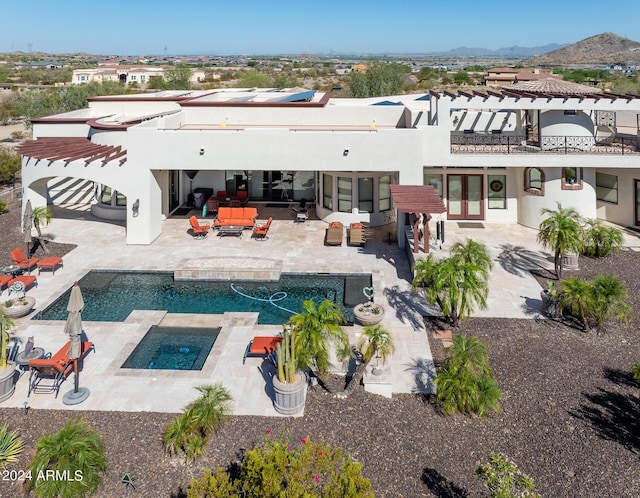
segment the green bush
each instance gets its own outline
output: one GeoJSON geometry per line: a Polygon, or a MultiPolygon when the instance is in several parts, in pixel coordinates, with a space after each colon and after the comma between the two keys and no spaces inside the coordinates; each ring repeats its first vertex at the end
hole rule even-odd
{"type": "Polygon", "coordinates": [[[623,248],[624,239],[621,231],[614,227],[604,225],[598,220],[591,219],[586,221],[584,229],[583,254],[588,256],[605,257],[614,251],[623,248]]]}
{"type": "Polygon", "coordinates": [[[442,368],[434,380],[437,386],[436,401],[444,414],[452,414],[457,411],[481,417],[485,416],[490,409],[498,413],[501,394],[498,386],[493,376],[493,372],[488,363],[488,354],[484,345],[475,337],[468,338],[456,335],[453,339],[453,345],[450,349],[450,356],[446,359],[442,368]]]}
{"type": "Polygon", "coordinates": [[[639,384],[640,384],[640,363],[635,363],[632,367],[632,375],[635,381],[639,384]]]}
{"type": "Polygon", "coordinates": [[[4,213],[6,209],[6,202],[0,200],[0,214],[4,214],[4,213]]]}
{"type": "Polygon", "coordinates": [[[84,420],[69,420],[59,432],[42,437],[36,444],[36,452],[29,466],[32,478],[26,482],[28,487],[33,488],[37,497],[42,498],[54,497],[61,498],[78,498],[95,492],[102,482],[102,475],[106,470],[106,455],[102,436],[88,425],[84,420]],[[51,479],[46,479],[47,472],[55,471],[60,475],[67,478],[51,479]]]}
{"type": "Polygon", "coordinates": [[[528,498],[540,497],[538,494],[534,493],[535,485],[532,479],[521,471],[514,462],[510,461],[504,454],[498,453],[494,453],[489,458],[489,463],[479,465],[475,473],[477,478],[481,480],[489,490],[491,498],[513,498],[517,497],[528,498]]]}
{"type": "Polygon", "coordinates": [[[6,423],[2,426],[0,426],[0,469],[4,468],[9,463],[17,462],[19,454],[24,450],[24,441],[19,436],[17,432],[13,431],[10,432],[8,428],[8,423],[6,423]]]}
{"type": "Polygon", "coordinates": [[[167,452],[172,456],[182,451],[185,455],[185,462],[194,461],[201,455],[211,433],[221,427],[230,415],[232,398],[228,390],[219,383],[215,384],[200,386],[196,388],[202,395],[187,406],[182,414],[172,421],[165,430],[163,437],[163,443],[167,452]]]}
{"type": "Polygon", "coordinates": [[[626,301],[628,293],[624,284],[616,275],[600,275],[589,281],[576,277],[567,278],[562,283],[562,289],[560,293],[560,312],[567,313],[579,320],[583,327],[584,331],[589,331],[593,325],[599,326],[608,321],[614,319],[621,323],[627,323],[632,313],[632,309],[626,301]]]}
{"type": "Polygon", "coordinates": [[[263,444],[248,451],[242,459],[239,478],[234,480],[223,469],[218,469],[214,475],[208,469],[201,480],[192,479],[188,492],[188,498],[203,498],[207,497],[226,498],[244,497],[249,498],[310,498],[314,497],[333,498],[370,498],[374,496],[369,480],[361,475],[362,466],[348,455],[344,455],[342,448],[333,449],[325,442],[315,443],[304,437],[295,443],[288,437],[273,438],[268,430],[263,444]]]}

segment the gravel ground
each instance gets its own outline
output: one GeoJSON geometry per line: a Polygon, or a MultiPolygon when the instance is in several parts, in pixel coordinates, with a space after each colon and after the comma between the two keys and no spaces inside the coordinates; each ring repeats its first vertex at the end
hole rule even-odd
{"type": "MultiPolygon", "coordinates": [[[[463,416],[440,416],[425,397],[397,394],[391,400],[370,394],[359,388],[346,400],[333,399],[319,388],[310,388],[304,418],[286,420],[262,417],[234,417],[212,438],[199,462],[185,466],[180,459],[166,457],[161,448],[161,433],[174,415],[151,413],[77,412],[105,437],[109,467],[97,497],[128,496],[120,479],[127,472],[136,479],[137,490],[128,495],[144,497],[184,497],[190,476],[201,476],[205,467],[227,466],[238,458],[239,452],[259,442],[267,430],[287,430],[296,438],[307,436],[341,446],[361,461],[378,497],[467,497],[486,496],[482,484],[474,478],[474,469],[494,451],[504,452],[533,478],[541,495],[551,497],[640,497],[638,454],[640,450],[640,391],[630,378],[630,365],[640,359],[637,344],[640,304],[639,254],[625,251],[603,260],[580,258],[581,271],[570,273],[586,276],[610,272],[620,274],[628,285],[636,315],[629,326],[610,326],[604,335],[590,334],[547,320],[466,319],[455,333],[478,336],[487,346],[503,397],[501,412],[481,420],[463,416]]],[[[22,434],[28,446],[19,463],[8,468],[16,470],[25,468],[40,437],[60,429],[70,413],[63,411],[0,409],[0,421],[7,421],[22,434]]],[[[19,218],[13,211],[0,217],[0,263],[5,261],[9,250],[20,243],[19,230],[14,230],[19,218]]],[[[0,496],[19,496],[19,484],[4,481],[0,486],[0,496]]]]}

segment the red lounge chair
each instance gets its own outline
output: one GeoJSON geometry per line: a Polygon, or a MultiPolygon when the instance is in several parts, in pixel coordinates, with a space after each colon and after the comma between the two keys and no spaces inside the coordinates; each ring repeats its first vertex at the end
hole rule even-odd
{"type": "Polygon", "coordinates": [[[243,357],[243,365],[248,356],[267,356],[275,351],[279,343],[282,342],[282,336],[255,336],[248,346],[243,357]]]}
{"type": "Polygon", "coordinates": [[[258,240],[264,240],[268,239],[267,234],[269,230],[271,222],[272,222],[272,217],[269,217],[267,221],[264,225],[259,225],[255,226],[253,231],[255,239],[258,240]]]}
{"type": "Polygon", "coordinates": [[[25,271],[30,271],[35,268],[39,260],[37,257],[27,258],[21,248],[15,248],[10,254],[14,264],[20,267],[25,271]]]}
{"type": "Polygon", "coordinates": [[[37,280],[35,276],[21,275],[11,279],[8,283],[9,290],[11,290],[11,287],[14,283],[21,282],[24,284],[25,291],[33,286],[37,286],[37,280]]]}
{"type": "Polygon", "coordinates": [[[55,274],[55,270],[58,266],[62,266],[63,262],[62,258],[58,257],[46,257],[37,263],[38,272],[38,276],[42,270],[51,270],[53,274],[55,274]]]}
{"type": "MultiPolygon", "coordinates": [[[[30,360],[29,365],[30,375],[29,380],[28,397],[33,392],[46,392],[48,393],[55,392],[57,397],[61,385],[73,370],[73,360],[70,359],[67,353],[71,342],[67,342],[55,355],[47,359],[30,360]]],[[[96,351],[92,342],[82,342],[79,360],[83,359],[91,350],[96,351]]]]}
{"type": "Polygon", "coordinates": [[[13,278],[11,275],[0,275],[0,292],[6,288],[7,288],[9,283],[13,278]]]}
{"type": "Polygon", "coordinates": [[[211,228],[209,224],[200,224],[197,219],[195,215],[190,217],[190,222],[192,229],[194,239],[195,238],[201,239],[206,237],[210,228],[211,228]]]}

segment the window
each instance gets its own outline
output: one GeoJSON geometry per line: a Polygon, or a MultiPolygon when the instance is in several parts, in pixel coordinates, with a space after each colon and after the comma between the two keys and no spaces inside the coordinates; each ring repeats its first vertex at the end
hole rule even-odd
{"type": "Polygon", "coordinates": [[[333,176],[327,174],[323,174],[323,207],[332,210],[333,208],[333,176]]]}
{"type": "Polygon", "coordinates": [[[373,189],[374,183],[372,177],[366,177],[362,178],[358,178],[358,211],[363,212],[369,213],[373,212],[373,189]]]}
{"type": "Polygon", "coordinates": [[[583,188],[582,175],[582,168],[572,167],[566,167],[562,169],[562,190],[580,190],[583,188]]]}
{"type": "Polygon", "coordinates": [[[391,193],[390,189],[391,181],[391,175],[387,175],[379,178],[379,212],[390,210],[391,208],[391,193]]]}
{"type": "Polygon", "coordinates": [[[488,209],[506,209],[506,175],[488,175],[488,209]]]}
{"type": "Polygon", "coordinates": [[[424,173],[424,184],[433,186],[441,198],[443,197],[443,174],[432,174],[424,173]]]}
{"type": "Polygon", "coordinates": [[[524,169],[524,188],[525,192],[535,195],[543,196],[544,194],[545,177],[544,173],[541,169],[533,167],[529,167],[524,169]]]}
{"type": "Polygon", "coordinates": [[[136,75],[131,75],[130,78],[131,81],[136,81],[137,77],[136,75]]]}
{"type": "Polygon", "coordinates": [[[143,82],[145,81],[146,77],[145,75],[141,75],[140,77],[140,81],[143,82]]]}
{"type": "Polygon", "coordinates": [[[618,176],[596,172],[596,196],[598,200],[618,204],[618,176]]]}
{"type": "Polygon", "coordinates": [[[79,81],[84,81],[86,80],[86,76],[82,75],[81,75],[79,79],[81,80],[79,81]]]}
{"type": "Polygon", "coordinates": [[[348,177],[338,177],[338,211],[343,212],[352,212],[352,179],[348,177]]]}

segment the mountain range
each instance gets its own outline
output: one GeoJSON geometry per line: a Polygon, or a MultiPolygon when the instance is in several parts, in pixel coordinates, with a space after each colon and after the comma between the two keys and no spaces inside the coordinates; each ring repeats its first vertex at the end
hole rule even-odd
{"type": "Polygon", "coordinates": [[[479,57],[519,59],[541,55],[568,46],[568,44],[559,44],[553,43],[541,46],[531,47],[514,46],[501,48],[495,50],[478,47],[459,47],[447,51],[437,52],[431,52],[426,55],[431,55],[445,57],[479,57]]]}

